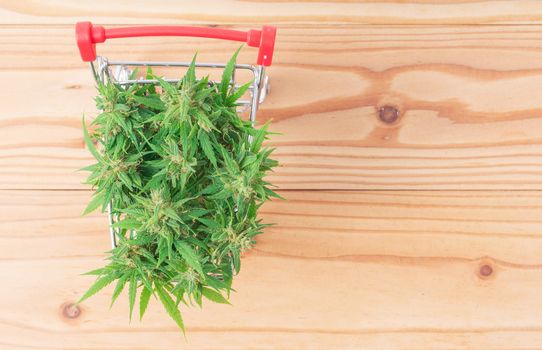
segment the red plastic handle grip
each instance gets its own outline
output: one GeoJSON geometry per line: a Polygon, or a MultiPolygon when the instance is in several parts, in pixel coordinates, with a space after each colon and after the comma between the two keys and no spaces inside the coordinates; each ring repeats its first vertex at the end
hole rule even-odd
{"type": "Polygon", "coordinates": [[[107,29],[102,26],[93,26],[91,22],[78,22],[76,25],[76,38],[78,47],[83,61],[94,61],[96,58],[96,44],[105,42],[106,39],[151,36],[180,36],[203,37],[245,42],[252,47],[259,47],[257,65],[270,66],[272,62],[276,32],[276,28],[272,26],[263,26],[261,30],[254,30],[242,31],[225,29],[202,27],[178,26],[146,26],[136,27],[114,28],[107,29]]]}

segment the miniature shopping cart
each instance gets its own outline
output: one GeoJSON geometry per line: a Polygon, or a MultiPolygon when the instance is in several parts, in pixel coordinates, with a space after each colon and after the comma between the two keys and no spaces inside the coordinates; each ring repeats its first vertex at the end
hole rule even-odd
{"type": "MultiPolygon", "coordinates": [[[[154,36],[177,36],[202,37],[244,42],[249,46],[259,48],[257,59],[257,65],[241,64],[236,64],[230,84],[235,88],[242,86],[236,82],[236,71],[248,71],[252,79],[252,83],[248,91],[248,97],[238,101],[240,111],[247,111],[250,120],[254,125],[259,104],[263,102],[269,90],[269,83],[268,78],[265,74],[265,67],[270,66],[272,62],[276,32],[276,28],[271,26],[263,26],[261,30],[253,30],[243,31],[203,27],[179,26],[149,26],[114,28],[107,29],[102,26],[95,26],[88,22],[78,22],[76,26],[76,38],[81,57],[86,62],[90,62],[91,69],[95,79],[99,83],[114,83],[122,85],[141,84],[158,84],[157,79],[151,79],[132,77],[133,70],[139,67],[189,67],[191,62],[136,61],[109,60],[96,54],[96,43],[104,43],[107,39],[154,36]]],[[[111,203],[108,207],[111,243],[114,249],[117,245],[117,233],[113,226],[113,222],[116,221],[112,212],[111,203]]],[[[196,63],[196,67],[212,69],[223,69],[227,65],[222,63],[196,63]]],[[[173,83],[180,80],[165,77],[166,81],[173,83]]]]}

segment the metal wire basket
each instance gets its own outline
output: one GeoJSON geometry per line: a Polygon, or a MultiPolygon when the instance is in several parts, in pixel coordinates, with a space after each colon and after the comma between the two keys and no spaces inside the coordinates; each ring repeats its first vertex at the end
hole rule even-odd
{"type": "MultiPolygon", "coordinates": [[[[104,43],[107,39],[152,36],[183,36],[202,37],[244,42],[250,46],[259,48],[257,61],[257,65],[241,64],[236,64],[230,84],[236,89],[241,85],[236,80],[236,70],[249,72],[253,82],[247,92],[248,98],[238,101],[239,112],[248,111],[248,118],[254,125],[259,104],[263,103],[269,90],[269,79],[265,72],[265,68],[271,65],[273,56],[276,28],[271,26],[263,26],[261,30],[253,30],[243,31],[215,28],[180,26],[150,26],[115,28],[106,29],[102,26],[95,26],[90,22],[78,22],[76,26],[76,40],[83,61],[89,62],[93,75],[97,82],[106,84],[113,83],[122,85],[141,84],[158,84],[157,79],[131,78],[133,70],[139,67],[189,67],[191,62],[141,61],[109,60],[96,54],[96,43],[104,43]]],[[[113,224],[116,220],[110,203],[107,208],[109,220],[109,230],[112,248],[116,248],[118,232],[113,228],[113,224]]],[[[225,69],[226,63],[201,63],[195,62],[196,67],[210,69],[225,69]]],[[[166,81],[174,83],[180,80],[177,78],[165,78],[166,81]]]]}

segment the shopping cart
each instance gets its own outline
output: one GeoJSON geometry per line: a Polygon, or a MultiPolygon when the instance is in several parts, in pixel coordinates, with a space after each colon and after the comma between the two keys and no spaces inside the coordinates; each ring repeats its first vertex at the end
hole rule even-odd
{"type": "MultiPolygon", "coordinates": [[[[153,36],[179,36],[202,37],[244,42],[251,47],[259,47],[257,65],[241,64],[236,64],[230,84],[235,88],[242,86],[236,82],[236,70],[251,72],[252,83],[247,93],[249,97],[238,101],[240,112],[247,111],[250,120],[254,125],[259,104],[263,102],[269,90],[269,80],[265,73],[265,67],[270,66],[272,62],[276,32],[276,28],[272,26],[263,26],[261,30],[253,30],[243,31],[203,27],[179,26],[146,26],[115,28],[106,28],[94,25],[90,22],[78,22],[76,26],[76,39],[82,60],[90,63],[91,70],[96,81],[103,84],[114,83],[122,85],[141,84],[158,84],[157,79],[151,79],[132,77],[133,70],[139,67],[189,67],[191,62],[139,61],[109,60],[96,54],[96,44],[104,42],[108,39],[153,36]]],[[[119,219],[118,214],[114,214],[110,203],[107,208],[109,217],[111,244],[114,249],[117,245],[117,233],[112,224],[119,219]]],[[[210,69],[222,69],[227,65],[223,63],[196,63],[195,67],[210,69]]],[[[179,78],[172,78],[164,77],[166,81],[173,83],[178,82],[179,78]]]]}

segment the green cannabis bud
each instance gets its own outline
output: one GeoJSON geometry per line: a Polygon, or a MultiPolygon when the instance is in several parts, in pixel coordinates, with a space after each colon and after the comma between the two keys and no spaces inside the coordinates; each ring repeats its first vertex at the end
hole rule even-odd
{"type": "Polygon", "coordinates": [[[280,198],[263,178],[278,163],[269,157],[273,150],[262,146],[269,133],[266,125],[258,129],[237,114],[237,101],[249,89],[251,82],[236,89],[230,84],[235,65],[237,52],[225,67],[221,82],[212,85],[207,78],[197,79],[195,73],[195,57],[183,78],[177,83],[168,83],[148,70],[146,78],[158,80],[158,85],[133,84],[125,87],[115,83],[98,84],[97,106],[102,112],[92,121],[93,131],[90,135],[83,120],[84,137],[88,148],[97,162],[85,168],[90,174],[86,182],[96,190],[85,214],[101,208],[102,213],[110,204],[118,241],[117,246],[110,251],[107,266],[87,273],[97,276],[97,280],[81,298],[80,303],[116,280],[111,305],[116,300],[127,284],[130,319],[139,293],[139,317],[143,317],[151,296],[157,298],[184,333],[184,324],[179,308],[181,302],[186,305],[201,304],[203,298],[220,303],[228,303],[233,276],[239,272],[241,253],[253,246],[255,236],[261,233],[265,225],[257,217],[258,208],[271,197],[280,198]]]}

